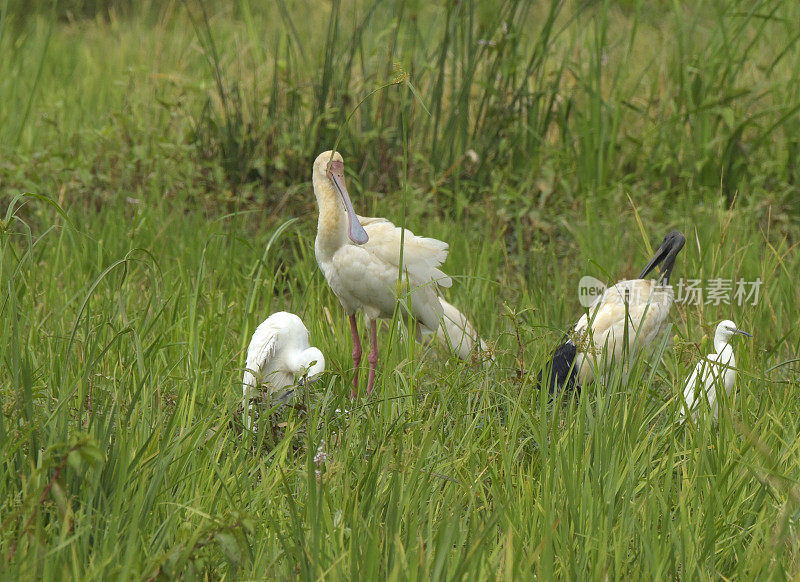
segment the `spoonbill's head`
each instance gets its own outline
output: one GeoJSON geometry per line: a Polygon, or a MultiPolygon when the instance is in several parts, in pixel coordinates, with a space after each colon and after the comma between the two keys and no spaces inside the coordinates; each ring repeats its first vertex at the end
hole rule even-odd
{"type": "Polygon", "coordinates": [[[660,281],[665,285],[669,285],[669,278],[673,269],[676,256],[683,247],[686,241],[685,237],[679,230],[673,230],[666,235],[652,258],[644,268],[638,278],[642,279],[648,275],[657,265],[662,264],[661,270],[660,281]]]}
{"type": "Polygon", "coordinates": [[[333,190],[338,194],[348,218],[348,237],[356,244],[365,244],[369,239],[368,235],[358,220],[352,205],[346,185],[343,158],[338,152],[330,151],[325,151],[316,158],[313,168],[314,178],[324,176],[329,182],[333,190]]]}
{"type": "Polygon", "coordinates": [[[730,320],[723,320],[717,325],[715,336],[715,343],[719,341],[727,343],[733,335],[737,334],[752,338],[753,336],[749,333],[738,328],[734,322],[730,320]]]}

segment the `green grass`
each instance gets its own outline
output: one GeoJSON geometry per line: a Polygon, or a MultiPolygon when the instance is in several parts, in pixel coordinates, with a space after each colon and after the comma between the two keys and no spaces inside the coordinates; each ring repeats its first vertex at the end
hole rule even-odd
{"type": "Polygon", "coordinates": [[[377,579],[784,579],[800,572],[800,389],[798,145],[800,97],[799,7],[792,1],[676,3],[657,2],[529,3],[308,2],[270,4],[124,3],[106,13],[91,2],[44,4],[24,15],[18,2],[0,2],[0,444],[0,570],[3,579],[377,579]],[[451,244],[445,271],[455,278],[447,297],[468,314],[497,357],[492,366],[461,362],[381,329],[380,371],[372,398],[349,401],[350,345],[347,320],[316,265],[313,249],[316,213],[310,182],[311,161],[340,135],[354,203],[360,214],[380,215],[451,244]],[[670,329],[653,352],[605,385],[586,386],[579,397],[550,402],[535,387],[535,374],[560,336],[580,314],[577,285],[581,275],[631,277],[649,257],[638,220],[653,247],[671,227],[688,235],[673,278],[763,280],[758,305],[675,305],[670,329]],[[327,371],[308,393],[309,412],[285,411],[252,440],[237,423],[245,349],[255,325],[280,308],[300,314],[327,360],[327,371]],[[707,420],[680,430],[675,424],[683,382],[720,320],[729,318],[756,337],[736,343],[738,388],[716,428],[707,420]],[[370,96],[345,127],[344,120],[367,93],[405,73],[417,94],[402,82],[370,96]],[[328,455],[323,468],[313,462],[320,446],[328,455]],[[518,378],[520,349],[526,374],[518,378]]]}

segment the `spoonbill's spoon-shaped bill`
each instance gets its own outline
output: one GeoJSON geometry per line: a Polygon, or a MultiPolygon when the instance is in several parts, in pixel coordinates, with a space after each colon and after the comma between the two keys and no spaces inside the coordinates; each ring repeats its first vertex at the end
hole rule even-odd
{"type": "Polygon", "coordinates": [[[326,174],[336,188],[344,205],[348,220],[348,231],[349,237],[355,244],[364,244],[369,241],[369,237],[358,219],[353,207],[346,185],[343,160],[339,159],[331,159],[328,164],[326,174]]]}
{"type": "Polygon", "coordinates": [[[243,376],[243,401],[245,412],[245,427],[250,428],[253,403],[262,393],[261,386],[265,387],[272,401],[276,403],[288,401],[293,395],[293,389],[299,377],[301,382],[313,382],[325,371],[325,358],[318,348],[310,346],[309,333],[302,321],[297,315],[287,312],[278,312],[271,315],[257,327],[249,344],[245,369],[243,376]]]}
{"type": "Polygon", "coordinates": [[[715,423],[719,416],[718,388],[724,388],[727,397],[731,395],[736,375],[735,364],[735,356],[730,341],[734,335],[742,335],[752,339],[751,334],[738,328],[732,320],[724,320],[717,325],[714,340],[714,353],[709,354],[696,365],[691,375],[687,378],[684,391],[685,406],[681,407],[680,414],[683,421],[689,413],[696,420],[703,410],[709,410],[715,423]]]}

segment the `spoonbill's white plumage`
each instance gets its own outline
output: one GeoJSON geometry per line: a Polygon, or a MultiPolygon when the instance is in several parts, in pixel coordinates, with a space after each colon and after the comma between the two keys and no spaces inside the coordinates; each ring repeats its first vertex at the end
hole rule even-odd
{"type": "Polygon", "coordinates": [[[735,381],[735,357],[730,341],[734,335],[738,334],[748,337],[753,335],[737,328],[735,322],[728,320],[724,320],[718,324],[714,339],[714,346],[715,352],[708,355],[696,365],[692,373],[687,379],[684,392],[685,406],[681,407],[680,415],[684,421],[688,413],[696,420],[702,410],[709,410],[715,422],[719,419],[719,405],[717,395],[718,388],[723,387],[727,396],[731,394],[735,381]]]}
{"type": "Polygon", "coordinates": [[[353,344],[354,375],[351,396],[355,397],[362,352],[355,315],[356,311],[363,311],[369,323],[371,347],[368,357],[369,367],[367,394],[372,390],[378,357],[376,319],[391,317],[399,296],[406,317],[410,317],[429,330],[436,333],[445,310],[439,296],[439,288],[451,286],[452,281],[440,268],[448,253],[447,243],[431,238],[416,236],[413,232],[399,228],[384,218],[361,217],[355,214],[346,186],[343,159],[338,152],[325,151],[314,162],[312,179],[319,212],[315,251],[317,261],[327,281],[349,317],[353,344]],[[401,263],[401,239],[402,243],[402,277],[398,285],[399,267],[401,263]]]}
{"type": "Polygon", "coordinates": [[[243,376],[243,397],[245,412],[245,426],[250,429],[251,421],[252,401],[260,395],[262,386],[266,387],[273,403],[288,401],[293,394],[293,390],[298,378],[313,382],[325,371],[325,358],[318,348],[310,346],[308,330],[298,315],[286,312],[278,312],[271,315],[257,327],[249,344],[245,369],[243,376]]]}
{"type": "Polygon", "coordinates": [[[608,374],[613,363],[621,361],[624,351],[631,355],[652,343],[664,326],[674,299],[674,292],[668,281],[677,255],[685,243],[685,237],[680,231],[670,231],[637,279],[621,281],[606,289],[593,303],[576,324],[570,337],[555,350],[550,369],[549,388],[551,392],[577,384],[579,386],[592,381],[597,370],[608,374]],[[655,280],[644,279],[658,264],[662,264],[660,276],[655,280]]]}
{"type": "Polygon", "coordinates": [[[442,315],[439,327],[433,332],[421,325],[422,340],[426,340],[430,336],[435,335],[436,340],[446,347],[452,350],[455,355],[463,360],[467,360],[476,349],[487,353],[487,347],[465,315],[454,306],[441,297],[438,297],[442,307],[442,315]]]}

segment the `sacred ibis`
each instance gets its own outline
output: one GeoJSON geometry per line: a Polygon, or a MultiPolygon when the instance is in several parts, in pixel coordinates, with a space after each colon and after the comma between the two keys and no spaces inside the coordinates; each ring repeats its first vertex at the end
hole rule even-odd
{"type": "Polygon", "coordinates": [[[555,351],[550,364],[548,387],[552,394],[563,387],[581,386],[592,381],[598,371],[604,377],[610,370],[612,365],[621,361],[626,350],[631,356],[653,342],[665,323],[674,300],[674,293],[669,281],[677,255],[687,240],[681,232],[674,230],[667,234],[653,256],[636,279],[621,281],[603,291],[578,321],[567,338],[555,351]],[[661,265],[660,275],[654,280],[644,279],[657,265],[661,265]]]}

